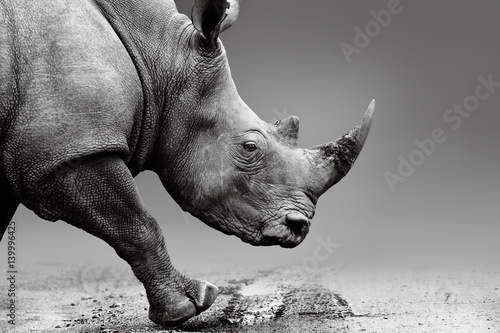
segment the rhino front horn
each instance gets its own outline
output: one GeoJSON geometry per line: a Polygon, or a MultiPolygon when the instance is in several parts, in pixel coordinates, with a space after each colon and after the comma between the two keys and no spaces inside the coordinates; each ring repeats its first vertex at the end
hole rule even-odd
{"type": "Polygon", "coordinates": [[[318,146],[308,149],[308,155],[312,158],[313,168],[313,173],[312,177],[313,187],[311,190],[317,198],[332,186],[338,182],[348,173],[361,151],[370,129],[372,121],[375,104],[375,100],[372,100],[364,116],[358,125],[348,133],[333,142],[318,146]]]}

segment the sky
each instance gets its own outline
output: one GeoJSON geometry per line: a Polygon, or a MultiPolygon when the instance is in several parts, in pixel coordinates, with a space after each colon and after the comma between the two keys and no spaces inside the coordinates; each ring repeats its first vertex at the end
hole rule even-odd
{"type": "MultiPolygon", "coordinates": [[[[181,267],[211,262],[275,267],[293,264],[318,266],[353,260],[368,262],[423,262],[436,260],[463,262],[498,261],[500,251],[500,178],[497,173],[500,169],[500,42],[498,38],[500,1],[327,1],[311,0],[306,2],[252,0],[242,2],[238,21],[220,36],[227,52],[234,80],[243,99],[261,119],[271,122],[293,114],[300,118],[299,147],[309,147],[336,139],[356,125],[372,99],[376,99],[375,117],[371,131],[362,153],[348,175],[320,198],[308,237],[297,248],[254,247],[210,228],[195,218],[181,211],[166,192],[155,174],[147,171],[135,178],[143,201],[162,228],[173,263],[181,267]],[[315,255],[321,247],[328,255],[320,260],[315,255]]],[[[83,262],[113,262],[120,261],[112,249],[102,241],[60,221],[55,223],[42,220],[21,206],[16,214],[19,259],[20,263],[83,262]]],[[[189,14],[192,1],[177,1],[179,11],[189,14]]],[[[5,240],[0,248],[4,254],[5,240]]]]}

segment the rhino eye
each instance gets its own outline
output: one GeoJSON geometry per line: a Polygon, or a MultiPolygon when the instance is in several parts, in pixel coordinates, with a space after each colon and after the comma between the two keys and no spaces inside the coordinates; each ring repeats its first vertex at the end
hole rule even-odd
{"type": "Polygon", "coordinates": [[[251,152],[255,151],[257,149],[257,145],[253,142],[246,142],[243,146],[246,151],[251,152]]]}

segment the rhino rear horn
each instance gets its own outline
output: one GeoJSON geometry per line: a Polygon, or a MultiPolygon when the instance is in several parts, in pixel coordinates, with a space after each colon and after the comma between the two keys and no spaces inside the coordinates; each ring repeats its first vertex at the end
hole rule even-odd
{"type": "Polygon", "coordinates": [[[239,12],[239,2],[236,0],[195,0],[191,15],[192,21],[194,26],[210,44],[214,44],[218,38],[219,34],[229,28],[237,19],[239,12]]]}
{"type": "Polygon", "coordinates": [[[299,129],[299,118],[295,116],[291,116],[279,121],[275,122],[275,124],[277,131],[280,135],[280,138],[287,143],[295,147],[297,144],[299,129]]]}
{"type": "Polygon", "coordinates": [[[307,150],[310,157],[311,155],[314,170],[312,175],[313,185],[312,191],[317,198],[329,188],[338,182],[348,173],[361,151],[369,132],[371,126],[375,104],[375,100],[372,100],[364,116],[358,125],[348,133],[333,142],[311,148],[307,150]]]}

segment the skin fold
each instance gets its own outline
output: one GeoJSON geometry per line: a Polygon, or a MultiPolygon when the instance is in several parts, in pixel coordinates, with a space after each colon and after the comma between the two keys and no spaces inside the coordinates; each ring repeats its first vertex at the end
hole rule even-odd
{"type": "Polygon", "coordinates": [[[307,235],[318,197],[346,174],[361,150],[369,130],[374,106],[373,101],[359,126],[336,141],[308,149],[296,148],[299,124],[296,116],[271,124],[262,121],[239,97],[219,35],[236,21],[239,9],[238,1],[195,1],[191,19],[177,12],[174,1],[164,0],[135,1],[131,0],[0,0],[0,202],[0,236],[21,203],[42,218],[51,221],[62,220],[102,239],[112,246],[120,257],[128,262],[137,278],[144,284],[150,305],[149,318],[156,323],[168,326],[177,325],[207,309],[217,297],[217,288],[211,284],[184,276],[171,264],[160,228],[142,204],[133,178],[143,170],[155,171],[167,191],[181,207],[212,227],[254,245],[298,246],[307,235]]]}

